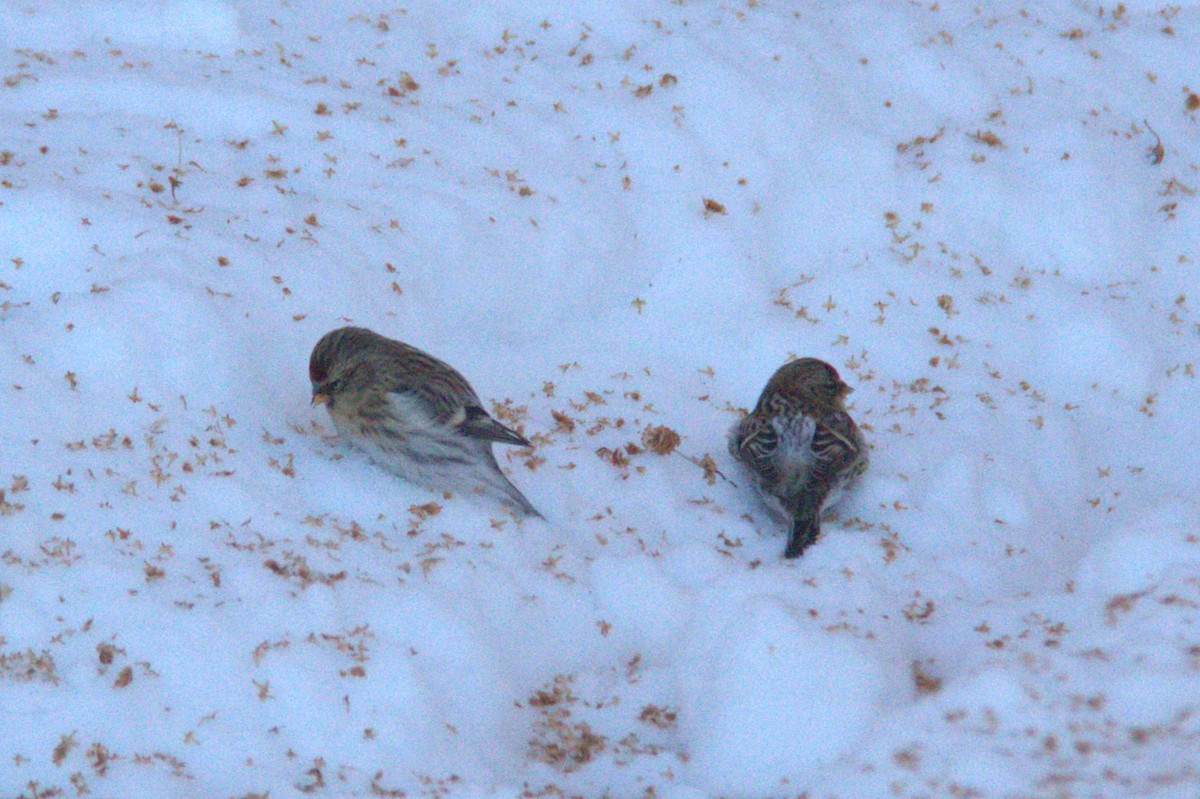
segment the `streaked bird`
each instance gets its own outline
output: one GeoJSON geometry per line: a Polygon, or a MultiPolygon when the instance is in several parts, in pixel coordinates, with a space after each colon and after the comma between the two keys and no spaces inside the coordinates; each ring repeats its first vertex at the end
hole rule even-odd
{"type": "Polygon", "coordinates": [[[766,502],[792,522],[784,557],[797,558],[820,536],[820,514],[824,508],[834,503],[868,466],[867,448],[858,428],[844,408],[844,398],[852,391],[833,366],[816,358],[801,358],[782,365],[768,381],[753,411],[732,428],[728,442],[732,456],[745,465],[766,502]]]}
{"type": "Polygon", "coordinates": [[[343,327],[325,334],[314,347],[309,362],[313,404],[324,404],[339,434],[370,455],[378,465],[410,481],[439,491],[452,490],[491,495],[529,516],[542,516],[502,472],[491,449],[493,442],[532,447],[526,438],[490,417],[467,380],[448,364],[414,347],[360,327],[343,327]]]}

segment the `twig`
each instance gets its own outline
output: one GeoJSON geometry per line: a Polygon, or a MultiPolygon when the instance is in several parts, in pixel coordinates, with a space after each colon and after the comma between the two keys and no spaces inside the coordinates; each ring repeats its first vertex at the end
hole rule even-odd
{"type": "Polygon", "coordinates": [[[736,483],[730,479],[717,468],[715,463],[710,456],[706,454],[705,458],[700,458],[682,453],[678,449],[675,452],[703,470],[706,477],[713,475],[719,476],[731,485],[736,489],[738,487],[736,483]]]}
{"type": "Polygon", "coordinates": [[[1154,146],[1148,148],[1148,156],[1152,165],[1158,165],[1164,160],[1165,154],[1161,139],[1157,133],[1149,123],[1144,119],[1144,124],[1151,134],[1155,136],[1156,142],[1154,146]]]}

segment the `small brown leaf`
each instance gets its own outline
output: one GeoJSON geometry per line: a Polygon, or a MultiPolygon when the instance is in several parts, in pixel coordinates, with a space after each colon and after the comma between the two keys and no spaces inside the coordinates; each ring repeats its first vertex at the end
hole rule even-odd
{"type": "Polygon", "coordinates": [[[918,694],[931,694],[936,693],[941,690],[943,682],[942,679],[923,670],[919,661],[912,661],[912,673],[918,694]]]}
{"type": "Polygon", "coordinates": [[[676,723],[678,715],[676,711],[667,707],[663,707],[652,704],[644,706],[638,717],[638,720],[661,729],[666,729],[671,727],[676,723]]]}
{"type": "Polygon", "coordinates": [[[125,666],[120,671],[116,679],[113,684],[113,688],[123,688],[127,686],[132,682],[133,676],[132,668],[129,666],[125,666]]]}
{"type": "Polygon", "coordinates": [[[76,746],[76,742],[74,738],[74,733],[67,735],[61,736],[60,741],[54,748],[52,756],[52,761],[56,766],[60,766],[64,761],[71,750],[76,746]]]}
{"type": "Polygon", "coordinates": [[[442,509],[438,503],[434,502],[430,502],[422,505],[413,505],[409,507],[409,512],[414,515],[417,519],[422,520],[437,515],[442,509]]]}
{"type": "Polygon", "coordinates": [[[621,449],[614,450],[607,447],[602,447],[596,450],[596,454],[602,459],[610,463],[614,466],[621,468],[628,466],[629,462],[629,458],[625,451],[621,449]]]}
{"type": "Polygon", "coordinates": [[[968,138],[992,148],[1005,149],[1005,146],[1001,139],[991,130],[977,130],[975,133],[968,134],[968,138]]]}
{"type": "Polygon", "coordinates": [[[552,410],[551,412],[556,424],[556,429],[562,432],[569,434],[573,432],[576,424],[574,420],[564,413],[552,410]]]}

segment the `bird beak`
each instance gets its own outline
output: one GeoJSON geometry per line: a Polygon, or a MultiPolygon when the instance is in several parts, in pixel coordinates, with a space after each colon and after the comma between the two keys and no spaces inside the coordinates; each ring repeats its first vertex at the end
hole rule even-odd
{"type": "Polygon", "coordinates": [[[315,393],[312,398],[312,405],[325,405],[329,403],[330,399],[329,395],[324,393],[315,393]]]}

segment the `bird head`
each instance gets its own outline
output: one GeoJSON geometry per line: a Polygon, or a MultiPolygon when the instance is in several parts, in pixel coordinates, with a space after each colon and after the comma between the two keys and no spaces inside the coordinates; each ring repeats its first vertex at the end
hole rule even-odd
{"type": "Polygon", "coordinates": [[[822,406],[840,407],[844,398],[854,390],[841,379],[836,369],[825,361],[815,358],[801,358],[783,365],[769,381],[768,390],[773,389],[782,393],[805,397],[822,406]]]}
{"type": "Polygon", "coordinates": [[[313,405],[327,405],[332,407],[334,395],[337,389],[337,384],[335,380],[323,379],[312,377],[312,397],[311,401],[313,405]]]}
{"type": "Polygon", "coordinates": [[[346,358],[342,357],[343,341],[346,337],[347,327],[331,332],[322,337],[315,346],[311,354],[309,364],[309,374],[312,387],[312,404],[332,406],[341,381],[342,366],[346,358]]]}

